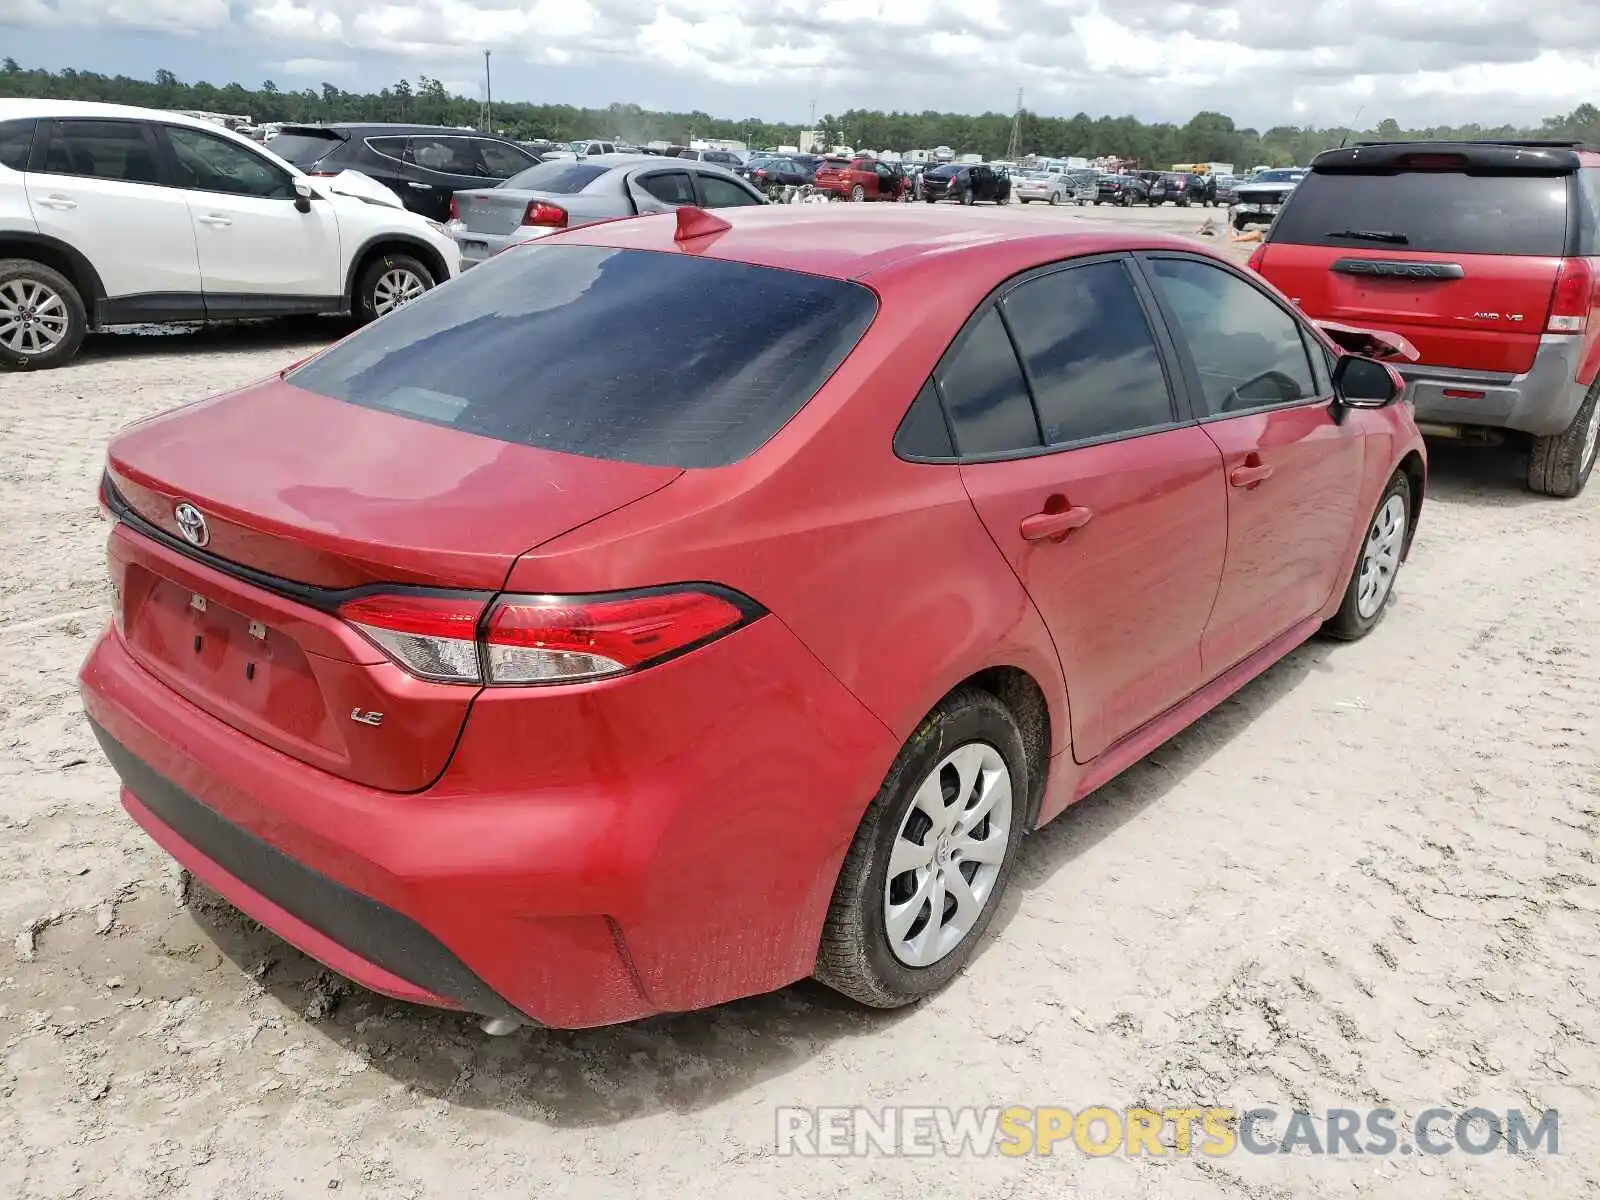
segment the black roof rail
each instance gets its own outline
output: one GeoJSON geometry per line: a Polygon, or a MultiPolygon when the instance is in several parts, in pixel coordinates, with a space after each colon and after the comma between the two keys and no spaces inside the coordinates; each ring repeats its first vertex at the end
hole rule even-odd
{"type": "Polygon", "coordinates": [[[1426,138],[1422,139],[1387,139],[1358,141],[1350,144],[1357,147],[1373,147],[1424,143],[1437,145],[1441,144],[1564,149],[1585,149],[1585,144],[1581,140],[1559,139],[1542,139],[1488,138],[1478,139],[1426,138]]]}

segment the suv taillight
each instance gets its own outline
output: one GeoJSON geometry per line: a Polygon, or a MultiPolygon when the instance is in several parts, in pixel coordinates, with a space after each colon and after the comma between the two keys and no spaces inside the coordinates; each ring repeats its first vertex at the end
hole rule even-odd
{"type": "Polygon", "coordinates": [[[636,671],[721,637],[761,615],[764,610],[741,595],[710,585],[686,585],[633,592],[577,596],[502,596],[491,603],[485,595],[442,595],[400,592],[357,598],[340,607],[338,614],[410,674],[436,682],[499,685],[559,684],[604,678],[636,671]]]}
{"type": "Polygon", "coordinates": [[[1589,259],[1567,258],[1560,263],[1553,291],[1547,326],[1548,333],[1580,333],[1586,330],[1588,316],[1593,303],[1594,275],[1589,259]]]}
{"type": "Polygon", "coordinates": [[[542,201],[529,202],[520,225],[527,226],[565,228],[568,221],[568,212],[559,206],[542,201]]]}

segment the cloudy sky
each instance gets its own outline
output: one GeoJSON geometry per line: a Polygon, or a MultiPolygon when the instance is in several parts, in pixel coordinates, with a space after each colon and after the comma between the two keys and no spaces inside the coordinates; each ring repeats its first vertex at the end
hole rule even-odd
{"type": "Polygon", "coordinates": [[[0,0],[0,50],[30,65],[147,75],[164,66],[187,80],[257,84],[270,77],[284,88],[334,84],[358,91],[426,73],[471,96],[481,95],[482,48],[492,47],[496,96],[595,105],[624,100],[659,109],[702,109],[720,116],[794,120],[851,107],[1009,111],[1020,86],[1029,109],[1047,113],[1131,113],[1145,120],[1185,120],[1200,108],[1218,109],[1260,129],[1278,123],[1346,124],[1360,111],[1363,126],[1392,115],[1404,124],[1529,122],[1600,98],[1600,3],[1590,0],[786,0],[0,0]]]}

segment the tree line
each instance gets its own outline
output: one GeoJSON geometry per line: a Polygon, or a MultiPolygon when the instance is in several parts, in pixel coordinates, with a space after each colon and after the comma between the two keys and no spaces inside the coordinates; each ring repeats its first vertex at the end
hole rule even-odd
{"type": "MultiPolygon", "coordinates": [[[[1600,109],[1585,103],[1567,115],[1546,118],[1535,128],[1472,125],[1405,129],[1390,117],[1365,130],[1279,125],[1263,130],[1238,126],[1223,112],[1201,111],[1184,124],[1145,123],[1133,116],[1048,116],[1024,110],[1019,117],[1021,152],[1061,157],[1114,155],[1152,165],[1207,161],[1231,162],[1243,169],[1256,165],[1305,165],[1318,151],[1363,138],[1570,138],[1600,145],[1600,109]]],[[[71,70],[24,69],[13,57],[0,61],[0,95],[122,103],[165,109],[192,109],[249,115],[256,122],[401,121],[483,128],[485,107],[480,99],[451,94],[437,78],[401,79],[375,93],[353,93],[326,82],[319,87],[285,91],[270,79],[253,89],[237,84],[185,83],[169,70],[159,70],[152,81],[71,70]]],[[[515,139],[613,137],[641,144],[657,140],[682,143],[692,138],[736,139],[754,148],[795,144],[802,124],[719,118],[703,112],[659,112],[624,103],[596,109],[554,104],[496,101],[491,114],[495,131],[515,139]]],[[[1002,113],[887,112],[853,109],[824,115],[815,122],[829,144],[877,150],[950,147],[956,152],[1003,158],[1011,141],[1013,115],[1002,113]]]]}

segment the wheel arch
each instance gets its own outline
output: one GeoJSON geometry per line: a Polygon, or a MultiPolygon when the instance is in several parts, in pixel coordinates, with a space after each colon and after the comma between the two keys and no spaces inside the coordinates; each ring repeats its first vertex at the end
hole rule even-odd
{"type": "Polygon", "coordinates": [[[1420,518],[1426,483],[1426,467],[1421,454],[1417,449],[1411,449],[1402,459],[1396,471],[1406,476],[1409,486],[1409,506],[1408,521],[1403,554],[1408,555],[1420,518]]]}
{"type": "Polygon", "coordinates": [[[445,282],[451,277],[448,266],[438,250],[425,241],[402,234],[386,233],[370,237],[352,257],[345,284],[345,299],[353,312],[356,304],[355,291],[364,272],[374,259],[385,254],[407,254],[420,260],[434,276],[435,285],[445,282]]]}
{"type": "Polygon", "coordinates": [[[1006,707],[1017,724],[1027,758],[1029,781],[1025,829],[1031,833],[1041,809],[1052,756],[1052,713],[1044,690],[1031,673],[1019,667],[1008,665],[994,665],[975,672],[960,681],[940,698],[939,705],[952,694],[965,688],[976,688],[992,695],[1006,707]]]}
{"type": "Polygon", "coordinates": [[[69,244],[48,235],[24,231],[0,233],[0,259],[29,259],[54,269],[66,277],[79,292],[92,325],[98,324],[96,309],[107,294],[101,277],[85,255],[69,244]]]}

